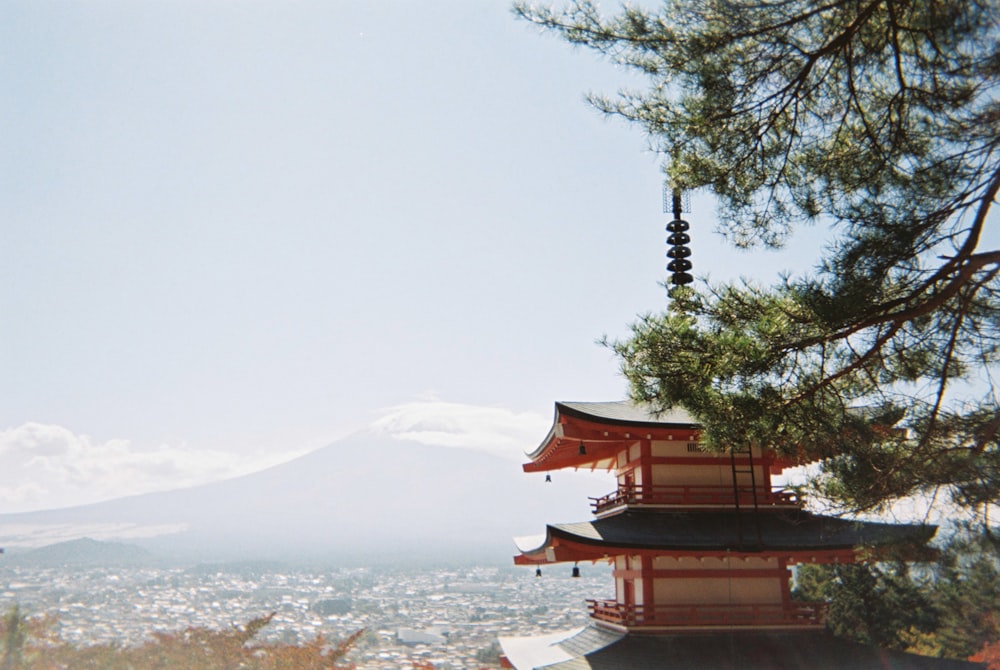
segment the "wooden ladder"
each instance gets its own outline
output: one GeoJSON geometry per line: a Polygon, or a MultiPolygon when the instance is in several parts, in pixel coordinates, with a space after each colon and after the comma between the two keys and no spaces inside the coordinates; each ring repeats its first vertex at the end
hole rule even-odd
{"type": "Polygon", "coordinates": [[[763,545],[758,515],[759,508],[753,455],[752,448],[748,447],[744,450],[738,451],[734,448],[730,448],[730,457],[735,508],[737,519],[737,525],[739,548],[743,550],[747,545],[747,533],[744,527],[744,520],[742,511],[741,493],[749,491],[752,499],[752,517],[756,542],[755,546],[759,547],[763,545]],[[749,487],[740,483],[740,475],[749,475],[749,487]],[[737,455],[746,457],[746,463],[742,464],[737,462],[737,455]]]}

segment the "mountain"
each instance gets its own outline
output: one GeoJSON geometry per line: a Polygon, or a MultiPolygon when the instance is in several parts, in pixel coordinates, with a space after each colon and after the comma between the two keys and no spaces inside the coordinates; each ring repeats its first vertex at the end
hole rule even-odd
{"type": "Polygon", "coordinates": [[[57,543],[36,549],[15,553],[7,557],[6,562],[25,564],[36,566],[95,565],[136,565],[149,563],[154,559],[151,553],[135,545],[119,542],[98,541],[91,538],[81,538],[57,543]]]}
{"type": "Polygon", "coordinates": [[[337,442],[292,461],[242,477],[186,489],[135,496],[78,507],[0,516],[0,543],[14,544],[37,538],[95,537],[126,540],[162,556],[208,560],[305,560],[324,559],[378,561],[453,559],[509,562],[514,552],[511,536],[542,533],[546,522],[583,520],[591,516],[586,497],[602,495],[615,486],[609,475],[598,482],[593,476],[558,473],[546,484],[540,474],[526,475],[515,462],[476,451],[428,445],[365,432],[337,442]]]}

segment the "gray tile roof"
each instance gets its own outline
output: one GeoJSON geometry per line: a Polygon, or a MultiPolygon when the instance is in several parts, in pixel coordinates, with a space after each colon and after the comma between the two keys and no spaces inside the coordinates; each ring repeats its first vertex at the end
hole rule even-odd
{"type": "MultiPolygon", "coordinates": [[[[934,658],[876,648],[835,637],[824,631],[802,632],[729,632],[694,634],[627,635],[607,646],[570,660],[544,666],[545,670],[799,670],[985,670],[981,664],[958,660],[934,658]]],[[[572,637],[560,646],[572,642],[572,637]]]]}
{"type": "Polygon", "coordinates": [[[561,667],[566,663],[573,663],[575,659],[581,659],[622,639],[625,634],[591,625],[580,629],[534,637],[498,637],[505,656],[518,668],[532,668],[561,667]]]}
{"type": "Polygon", "coordinates": [[[681,408],[674,408],[658,413],[652,405],[630,401],[618,401],[616,402],[556,402],[557,411],[562,413],[616,423],[631,424],[665,424],[695,427],[699,424],[690,413],[681,408]]]}
{"type": "Polygon", "coordinates": [[[710,550],[739,549],[742,523],[743,548],[793,551],[848,548],[864,545],[879,545],[902,541],[928,541],[937,529],[933,526],[867,522],[815,515],[801,510],[741,512],[739,516],[733,510],[696,512],[627,511],[611,516],[586,522],[547,525],[546,545],[555,536],[593,545],[660,550],[710,550]],[[758,527],[760,531],[760,543],[757,537],[758,527]]]}
{"type": "Polygon", "coordinates": [[[535,450],[526,454],[532,461],[540,456],[556,435],[558,416],[571,416],[594,421],[599,423],[624,426],[647,427],[672,427],[694,429],[701,427],[691,415],[683,409],[677,408],[658,413],[651,405],[626,401],[612,402],[555,402],[557,418],[546,437],[535,450]]]}

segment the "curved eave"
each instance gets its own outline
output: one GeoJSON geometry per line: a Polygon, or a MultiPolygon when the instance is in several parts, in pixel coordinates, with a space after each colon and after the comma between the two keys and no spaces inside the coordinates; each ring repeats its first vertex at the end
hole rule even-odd
{"type": "Polygon", "coordinates": [[[616,401],[612,402],[555,402],[557,416],[571,417],[594,422],[607,426],[630,427],[651,429],[668,428],[680,428],[697,429],[699,425],[692,415],[685,410],[677,408],[660,412],[656,411],[652,405],[627,401],[616,401]]]}
{"type": "MultiPolygon", "coordinates": [[[[723,558],[736,559],[760,556],[762,551],[722,549],[718,547],[701,549],[678,549],[670,550],[587,544],[565,539],[557,539],[531,551],[514,556],[514,565],[537,566],[545,564],[608,561],[621,555],[640,556],[647,555],[655,557],[672,556],[678,558],[686,557],[703,558],[723,558]]],[[[769,555],[775,555],[787,560],[789,564],[802,563],[851,563],[857,560],[857,549],[853,547],[845,547],[837,548],[827,547],[816,549],[798,549],[782,551],[766,550],[769,555]]]]}
{"type": "Polygon", "coordinates": [[[627,402],[585,403],[556,402],[553,426],[537,449],[527,455],[530,461],[522,466],[525,472],[537,472],[568,468],[610,469],[614,466],[617,453],[639,439],[680,440],[697,440],[699,426],[688,413],[682,410],[672,410],[668,413],[656,414],[650,406],[627,402]]]}
{"type": "Polygon", "coordinates": [[[733,511],[681,513],[629,512],[588,522],[547,526],[544,540],[534,546],[518,546],[522,554],[514,559],[517,564],[553,563],[582,560],[599,560],[622,554],[688,555],[709,556],[717,553],[768,554],[782,555],[796,561],[821,562],[852,557],[856,549],[901,543],[927,543],[936,531],[934,526],[888,524],[850,521],[805,513],[744,513],[738,517],[733,511]]]}

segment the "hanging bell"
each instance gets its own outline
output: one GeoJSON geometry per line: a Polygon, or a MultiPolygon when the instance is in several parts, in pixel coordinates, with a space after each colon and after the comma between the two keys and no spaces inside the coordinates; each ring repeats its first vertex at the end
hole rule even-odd
{"type": "Polygon", "coordinates": [[[545,483],[550,483],[552,482],[551,475],[547,473],[545,476],[545,483]]]}
{"type": "Polygon", "coordinates": [[[574,565],[571,574],[572,578],[578,578],[581,576],[579,567],[576,565],[574,565]]]}
{"type": "Polygon", "coordinates": [[[540,578],[542,575],[542,573],[541,568],[536,568],[536,570],[535,574],[536,578],[540,578]]]}

